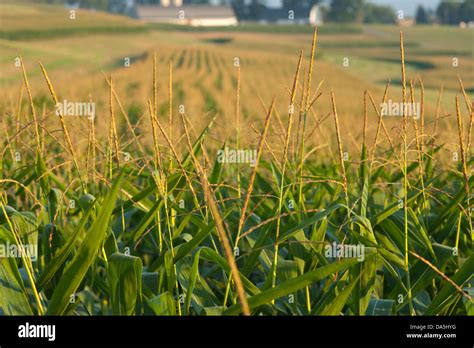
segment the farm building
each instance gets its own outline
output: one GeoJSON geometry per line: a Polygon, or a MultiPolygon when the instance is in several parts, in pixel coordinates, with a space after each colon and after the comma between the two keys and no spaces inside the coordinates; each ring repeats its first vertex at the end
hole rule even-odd
{"type": "Polygon", "coordinates": [[[323,20],[319,6],[309,6],[305,4],[299,4],[290,8],[280,7],[275,8],[271,7],[262,7],[259,13],[258,21],[262,23],[293,24],[303,24],[322,25],[323,20]]]}
{"type": "Polygon", "coordinates": [[[238,24],[237,18],[231,6],[223,5],[183,5],[182,0],[175,0],[172,2],[169,0],[161,0],[159,4],[141,3],[136,3],[136,16],[140,19],[154,23],[168,23],[195,26],[234,26],[238,24]]]}

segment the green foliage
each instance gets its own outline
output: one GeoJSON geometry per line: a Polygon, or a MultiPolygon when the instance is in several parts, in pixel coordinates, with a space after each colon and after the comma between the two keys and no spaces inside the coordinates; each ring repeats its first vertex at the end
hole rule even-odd
{"type": "Polygon", "coordinates": [[[110,296],[112,304],[112,311],[114,315],[127,315],[140,314],[140,310],[142,294],[142,263],[141,259],[137,257],[114,253],[108,260],[108,276],[110,291],[110,296]]]}
{"type": "MultiPolygon", "coordinates": [[[[248,182],[253,168],[214,161],[206,145],[216,139],[212,129],[213,121],[224,122],[216,114],[200,134],[194,123],[191,134],[185,132],[176,144],[186,144],[175,153],[161,143],[158,148],[163,164],[155,167],[151,151],[141,151],[134,137],[120,137],[121,145],[134,150],[140,161],[108,162],[106,146],[97,141],[91,146],[98,148],[94,164],[89,157],[78,159],[79,169],[70,166],[70,156],[46,126],[41,146],[37,149],[35,136],[24,137],[26,155],[19,168],[6,150],[1,162],[0,201],[0,245],[38,244],[38,259],[0,257],[0,312],[6,315],[44,314],[55,315],[240,315],[242,308],[232,276],[238,274],[252,315],[407,315],[411,304],[417,315],[472,314],[472,270],[474,266],[472,230],[461,163],[440,171],[432,164],[443,145],[426,142],[422,160],[401,168],[393,157],[396,148],[376,152],[377,161],[372,162],[364,144],[358,162],[346,162],[347,197],[343,197],[339,166],[333,158],[314,161],[309,157],[302,162],[301,172],[291,160],[298,154],[290,149],[286,173],[265,149],[256,171],[255,182],[248,182]],[[365,246],[358,255],[332,254],[333,245],[365,246]],[[218,234],[217,225],[227,233],[237,269],[234,274],[233,259],[224,253],[223,234],[218,234]],[[249,184],[253,185],[241,233],[236,237],[249,184]],[[400,192],[399,188],[405,175],[410,184],[408,193],[400,192]],[[280,182],[288,183],[282,191],[282,207],[278,203],[280,182]],[[209,197],[214,200],[218,214],[209,210],[209,197]],[[76,179],[88,169],[83,187],[76,179]],[[373,165],[379,160],[386,162],[375,170],[373,165]],[[406,193],[406,208],[399,200],[406,193]],[[277,218],[281,233],[276,236],[277,218]]],[[[195,86],[205,103],[205,112],[219,112],[219,100],[209,87],[213,82],[225,92],[223,81],[226,71],[222,69],[216,80],[204,79],[195,86]]],[[[143,127],[144,111],[137,103],[128,108],[131,127],[143,127]]],[[[42,97],[32,101],[51,113],[52,104],[42,97]]],[[[7,113],[4,119],[5,131],[15,127],[15,119],[7,113]]],[[[12,149],[10,139],[1,138],[2,149],[12,149]]],[[[207,55],[200,55],[201,66],[208,67],[207,55]]],[[[474,186],[474,177],[467,177],[467,185],[474,186]]],[[[349,26],[328,26],[337,31],[349,26]]],[[[472,169],[473,161],[469,158],[465,166],[472,169]]]]}
{"type": "MultiPolygon", "coordinates": [[[[85,312],[130,315],[144,314],[177,315],[179,306],[183,314],[213,315],[218,314],[235,315],[240,313],[241,307],[232,288],[229,303],[223,303],[225,284],[231,271],[216,235],[214,221],[200,215],[187,215],[177,202],[182,198],[188,207],[192,202],[190,190],[181,191],[187,186],[178,176],[174,179],[186,186],[176,187],[177,200],[168,202],[168,208],[177,212],[176,222],[172,228],[174,257],[171,251],[171,240],[166,238],[161,252],[157,243],[157,214],[164,217],[164,205],[161,199],[155,201],[158,187],[146,188],[138,175],[131,171],[126,178],[118,178],[111,191],[94,191],[96,198],[81,199],[81,209],[76,216],[65,213],[63,207],[51,207],[67,217],[56,229],[60,235],[57,247],[48,260],[44,249],[40,249],[39,259],[34,265],[36,276],[36,287],[44,299],[48,314],[80,314],[85,312]],[[121,186],[123,192],[137,192],[131,201],[118,192],[121,186]],[[132,252],[130,256],[117,252],[126,248],[132,252]],[[119,227],[123,218],[126,229],[119,227]],[[89,296],[91,290],[98,299],[89,296]],[[73,294],[77,302],[70,303],[73,294]]],[[[241,268],[241,276],[252,314],[301,314],[334,315],[345,314],[388,315],[405,313],[405,305],[398,302],[399,295],[406,292],[403,258],[403,223],[398,201],[380,207],[373,199],[378,196],[367,168],[364,168],[360,191],[354,184],[351,196],[361,195],[361,215],[352,212],[353,227],[335,228],[345,223],[344,204],[330,204],[334,197],[331,189],[320,186],[320,201],[328,209],[306,203],[306,209],[320,208],[321,212],[292,215],[282,218],[277,285],[273,288],[267,285],[271,267],[274,224],[270,222],[247,235],[239,244],[237,261],[241,268]],[[326,246],[343,238],[346,233],[351,244],[364,243],[366,247],[363,263],[354,258],[335,260],[325,254],[326,246]],[[310,296],[311,312],[306,310],[306,296],[310,296]],[[294,296],[294,303],[289,301],[289,296],[294,296]]],[[[439,240],[448,244],[453,238],[451,217],[458,217],[455,198],[450,206],[432,202],[423,217],[416,214],[416,206],[421,196],[418,191],[409,197],[410,248],[448,275],[460,287],[469,286],[472,274],[473,260],[466,232],[467,224],[462,223],[459,257],[453,256],[453,249],[434,243],[439,240]]],[[[413,296],[419,301],[423,298],[424,307],[416,307],[420,314],[466,313],[473,311],[469,300],[455,301],[464,296],[429,266],[417,259],[410,258],[413,296]]],[[[2,259],[0,279],[10,285],[0,298],[0,306],[4,314],[25,314],[38,312],[35,303],[28,300],[31,292],[30,284],[22,279],[22,266],[13,259],[2,259]]],[[[450,191],[462,202],[464,190],[455,183],[458,177],[448,173],[433,180],[426,180],[427,187],[440,187],[450,191]]],[[[276,207],[270,200],[254,209],[252,221],[266,221],[276,207]]],[[[233,227],[239,214],[238,206],[221,203],[220,207],[228,224],[233,227]]],[[[4,238],[12,239],[5,215],[0,226],[4,238]]],[[[226,167],[221,167],[213,182],[222,182],[228,175],[226,167]]],[[[255,194],[260,196],[262,187],[273,187],[261,176],[255,194]]],[[[223,185],[218,191],[218,196],[233,196],[223,185]]],[[[15,210],[8,208],[6,212],[15,222],[15,210]]],[[[162,231],[167,230],[166,219],[159,222],[162,231]]],[[[185,162],[192,172],[192,162],[185,162]]],[[[249,222],[247,229],[256,222],[249,222]]],[[[312,171],[317,168],[308,164],[312,171]]]]}
{"type": "Polygon", "coordinates": [[[439,22],[443,24],[458,25],[460,21],[469,22],[474,21],[474,0],[464,0],[463,2],[455,1],[441,1],[436,10],[436,14],[439,22]]]}
{"type": "Polygon", "coordinates": [[[331,3],[330,10],[328,14],[329,20],[339,22],[361,22],[363,18],[363,8],[364,0],[332,0],[331,3]]]}
{"type": "Polygon", "coordinates": [[[388,6],[384,6],[378,5],[371,3],[365,3],[363,7],[363,23],[375,23],[392,24],[396,22],[396,15],[395,11],[392,7],[388,6]]]}
{"type": "Polygon", "coordinates": [[[429,21],[428,15],[426,10],[425,10],[423,6],[419,5],[417,8],[415,16],[415,20],[417,24],[427,24],[429,21]]]}

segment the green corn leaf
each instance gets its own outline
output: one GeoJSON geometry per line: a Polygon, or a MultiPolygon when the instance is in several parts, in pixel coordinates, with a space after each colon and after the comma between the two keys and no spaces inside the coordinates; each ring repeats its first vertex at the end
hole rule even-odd
{"type": "Polygon", "coordinates": [[[378,299],[371,299],[367,308],[365,315],[372,316],[389,316],[394,314],[395,302],[394,300],[384,299],[376,300],[378,299]]]}
{"type": "MultiPolygon", "coordinates": [[[[317,281],[321,280],[330,275],[336,272],[341,272],[356,264],[358,259],[347,259],[335,262],[312,271],[293,279],[280,284],[274,287],[264,291],[247,299],[251,309],[254,309],[259,306],[270,302],[275,299],[282,297],[308,286],[317,281]]],[[[230,315],[235,315],[240,313],[241,307],[239,303],[225,310],[223,314],[230,315]]],[[[370,257],[372,255],[367,255],[366,259],[370,257]]]]}
{"type": "Polygon", "coordinates": [[[109,258],[107,271],[110,290],[110,294],[112,309],[114,315],[127,315],[140,314],[140,308],[142,300],[142,261],[137,257],[116,253],[109,258]]]}
{"type": "Polygon", "coordinates": [[[355,288],[359,281],[360,275],[354,279],[330,302],[328,306],[321,311],[320,315],[327,316],[335,316],[340,314],[347,302],[354,288],[355,288]]]}
{"type": "Polygon", "coordinates": [[[165,292],[148,300],[147,299],[147,303],[151,308],[155,315],[162,316],[176,316],[176,302],[173,297],[169,292],[165,292]]]}
{"type": "Polygon", "coordinates": [[[105,238],[110,219],[114,206],[116,197],[123,180],[122,174],[116,181],[101,205],[97,218],[88,232],[86,237],[79,248],[73,259],[68,265],[55,289],[48,306],[46,314],[51,315],[57,315],[64,314],[67,308],[71,296],[76,292],[85,276],[87,271],[94,261],[97,256],[98,251],[105,238]]]}
{"type": "MultiPolygon", "coordinates": [[[[456,297],[452,294],[458,291],[447,281],[433,300],[431,304],[428,308],[425,314],[428,315],[435,315],[440,313],[448,307],[456,297]]],[[[472,278],[473,274],[474,266],[474,254],[469,256],[469,257],[452,277],[450,277],[453,282],[459,286],[462,286],[467,281],[472,278]]]]}

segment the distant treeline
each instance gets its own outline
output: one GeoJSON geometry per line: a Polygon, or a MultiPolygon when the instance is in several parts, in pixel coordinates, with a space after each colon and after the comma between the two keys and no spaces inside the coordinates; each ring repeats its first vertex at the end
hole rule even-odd
{"type": "MultiPolygon", "coordinates": [[[[401,15],[391,6],[386,6],[376,5],[363,0],[332,0],[329,9],[327,9],[324,17],[326,21],[345,22],[382,23],[394,23],[401,15]]],[[[421,24],[436,23],[452,25],[457,25],[461,22],[469,22],[474,21],[474,0],[442,0],[435,10],[425,9],[422,5],[418,6],[415,18],[417,24],[421,24]]],[[[407,14],[403,14],[404,19],[407,14]]]]}
{"type": "MultiPolygon", "coordinates": [[[[331,0],[329,5],[321,5],[322,16],[325,21],[351,23],[395,23],[399,15],[391,5],[377,5],[364,0],[331,0]]],[[[420,24],[436,23],[453,25],[457,25],[462,21],[467,22],[474,21],[474,0],[442,0],[436,10],[426,9],[422,6],[418,6],[415,18],[416,22],[420,24]]],[[[92,8],[105,11],[124,13],[130,12],[133,1],[127,0],[39,0],[48,3],[65,3],[70,5],[77,4],[82,8],[92,8]]],[[[232,5],[239,20],[259,20],[266,7],[267,1],[263,0],[220,0],[221,4],[227,4],[232,5]]],[[[313,5],[321,4],[323,0],[283,0],[283,7],[288,10],[299,8],[310,9],[313,5]]],[[[183,0],[183,4],[210,4],[211,0],[183,0]]],[[[159,4],[161,0],[135,0],[134,3],[154,3],[159,4]]]]}
{"type": "Polygon", "coordinates": [[[466,23],[474,21],[474,0],[465,0],[464,2],[456,1],[442,1],[437,8],[436,11],[426,9],[422,6],[418,6],[415,19],[417,23],[422,24],[434,23],[437,22],[442,24],[457,25],[461,22],[466,22],[466,23]]]}

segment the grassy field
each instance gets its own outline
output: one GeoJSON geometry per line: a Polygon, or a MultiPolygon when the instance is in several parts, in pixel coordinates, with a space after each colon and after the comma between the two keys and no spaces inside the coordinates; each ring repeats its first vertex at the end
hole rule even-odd
{"type": "Polygon", "coordinates": [[[38,245],[38,259],[0,257],[0,311],[4,314],[155,315],[427,315],[474,315],[472,197],[472,93],[474,89],[473,30],[420,26],[403,29],[403,45],[398,26],[323,25],[313,37],[313,28],[251,25],[209,30],[150,24],[96,12],[78,11],[74,21],[63,7],[0,3],[0,107],[3,136],[0,140],[0,239],[4,245],[38,245]],[[420,119],[380,116],[382,100],[413,101],[422,105],[420,119]],[[56,102],[95,102],[95,120],[54,114],[56,102]],[[253,165],[220,162],[219,149],[251,150],[256,156],[253,165]],[[337,254],[336,247],[359,247],[356,255],[337,254]]]}

